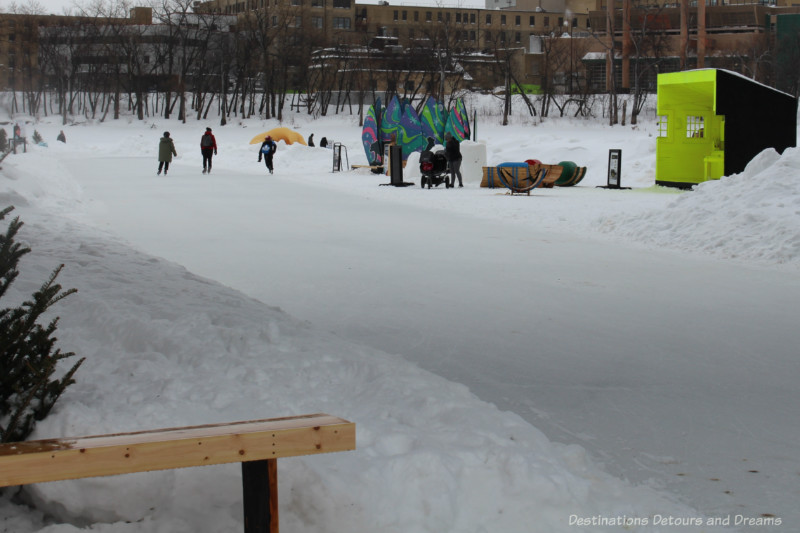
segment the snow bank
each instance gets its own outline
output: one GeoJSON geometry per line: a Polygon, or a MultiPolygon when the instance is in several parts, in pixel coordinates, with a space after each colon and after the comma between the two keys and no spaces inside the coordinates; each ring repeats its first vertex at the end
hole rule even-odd
{"type": "Polygon", "coordinates": [[[693,191],[678,196],[663,209],[630,215],[622,214],[600,218],[598,226],[601,230],[629,240],[652,246],[672,248],[687,252],[708,254],[714,256],[774,265],[800,266],[800,149],[790,147],[781,156],[773,149],[766,150],[751,161],[742,173],[697,185],[693,191]]]}
{"type": "MultiPolygon", "coordinates": [[[[355,345],[316,330],[280,311],[168,262],[136,251],[114,236],[80,222],[80,212],[91,202],[57,162],[36,151],[6,163],[0,178],[0,199],[15,204],[26,225],[21,236],[34,250],[24,261],[11,299],[30,293],[59,262],[67,265],[59,281],[80,291],[57,306],[62,319],[58,332],[61,345],[88,358],[54,414],[39,425],[34,437],[72,436],[320,412],[341,416],[357,422],[358,451],[280,461],[281,520],[287,531],[332,532],[439,533],[443,531],[572,532],[571,518],[612,517],[694,516],[696,512],[647,487],[635,487],[610,476],[589,460],[581,447],[553,443],[518,416],[478,400],[466,387],[439,378],[398,357],[355,345]]],[[[16,506],[5,495],[0,502],[5,527],[18,533],[127,532],[241,532],[240,472],[237,465],[201,468],[45,484],[30,488],[39,512],[16,506]]],[[[91,148],[97,157],[114,157],[134,133],[123,131],[117,135],[100,135],[91,148]]],[[[620,531],[617,525],[591,527],[591,531],[620,531]]],[[[628,531],[660,531],[651,523],[628,531]]],[[[298,149],[285,148],[282,158],[298,149]]]]}

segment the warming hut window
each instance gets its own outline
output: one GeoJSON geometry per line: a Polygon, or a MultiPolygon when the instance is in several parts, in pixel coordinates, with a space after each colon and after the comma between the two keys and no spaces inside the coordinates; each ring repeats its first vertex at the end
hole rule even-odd
{"type": "Polygon", "coordinates": [[[668,115],[659,115],[657,118],[657,137],[668,137],[668,115]]]}
{"type": "Polygon", "coordinates": [[[687,134],[687,138],[704,138],[704,118],[701,116],[686,116],[687,134]]]}

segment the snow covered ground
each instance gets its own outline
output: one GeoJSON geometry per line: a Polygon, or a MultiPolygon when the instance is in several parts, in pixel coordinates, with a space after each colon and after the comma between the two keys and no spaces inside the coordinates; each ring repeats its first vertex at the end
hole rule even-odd
{"type": "MultiPolygon", "coordinates": [[[[571,160],[590,169],[580,187],[537,191],[528,198],[480,188],[474,169],[462,190],[381,187],[389,179],[362,170],[331,174],[331,150],[279,144],[275,175],[268,176],[248,140],[278,123],[254,120],[226,125],[156,120],[60,125],[56,118],[30,123],[50,144],[4,160],[0,177],[2,205],[13,205],[25,224],[21,236],[32,248],[3,307],[24,299],[62,262],[61,284],[80,291],[58,305],[60,346],[87,358],[74,384],[34,437],[80,435],[322,412],[349,418],[358,426],[358,451],[280,461],[282,526],[285,531],[418,532],[725,531],[794,531],[799,527],[800,476],[797,308],[800,291],[800,152],[762,153],[745,172],[685,193],[654,187],[655,141],[652,116],[637,127],[608,127],[599,119],[538,121],[517,116],[508,128],[483,112],[477,129],[490,164],[536,158],[548,163],[571,160]],[[157,139],[168,128],[180,153],[167,178],[155,175],[157,139]],[[200,174],[199,138],[207,124],[214,128],[220,150],[211,175],[200,174]],[[603,189],[610,148],[622,148],[622,192],[603,189]],[[66,145],[54,141],[60,128],[68,135],[66,145]]],[[[239,466],[232,465],[39,485],[29,492],[37,510],[12,504],[7,490],[0,503],[4,529],[21,533],[242,531],[239,466]]],[[[346,144],[350,163],[365,163],[356,116],[291,116],[284,125],[346,144]]],[[[411,165],[405,181],[419,181],[411,165]]]]}

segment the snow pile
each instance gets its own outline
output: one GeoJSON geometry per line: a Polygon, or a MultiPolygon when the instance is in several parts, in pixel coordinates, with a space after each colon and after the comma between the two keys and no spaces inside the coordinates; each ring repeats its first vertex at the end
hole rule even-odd
{"type": "MultiPolygon", "coordinates": [[[[389,179],[366,170],[331,174],[331,150],[279,143],[275,177],[268,177],[249,138],[277,124],[254,120],[215,129],[219,150],[212,176],[200,176],[199,140],[205,124],[114,122],[67,127],[67,144],[55,143],[5,160],[0,175],[0,206],[14,205],[25,224],[20,236],[32,249],[4,306],[28,296],[60,262],[67,264],[58,281],[80,291],[58,305],[60,345],[88,358],[56,412],[38,427],[36,437],[90,434],[325,412],[357,422],[358,451],[280,461],[282,527],[312,532],[425,532],[724,531],[719,527],[654,525],[655,517],[691,521],[704,514],[674,501],[678,497],[721,517],[742,498],[760,514],[777,510],[735,493],[718,506],[696,501],[684,485],[671,496],[661,493],[667,463],[700,479],[703,454],[723,455],[728,415],[718,391],[732,389],[764,399],[764,392],[744,391],[710,361],[726,361],[738,377],[753,370],[790,380],[775,346],[757,342],[764,353],[726,344],[738,321],[722,325],[706,317],[703,327],[677,334],[648,323],[654,307],[638,288],[652,284],[632,260],[631,281],[618,287],[596,266],[581,263],[597,236],[770,265],[799,266],[800,198],[797,151],[763,153],[742,173],[682,193],[653,186],[654,150],[653,124],[644,121],[637,130],[574,120],[510,127],[482,123],[478,159],[492,164],[536,158],[550,164],[569,159],[590,169],[580,187],[537,190],[529,197],[512,197],[467,179],[463,190],[378,187],[389,179]],[[475,241],[456,231],[446,234],[436,224],[475,228],[468,216],[491,229],[479,243],[482,254],[496,255],[499,269],[509,268],[496,236],[514,234],[516,250],[534,250],[519,263],[546,280],[533,288],[514,285],[527,313],[507,337],[487,335],[477,343],[500,368],[503,349],[520,359],[531,358],[543,376],[560,365],[563,380],[546,384],[550,395],[584,425],[577,431],[555,416],[552,425],[563,424],[567,442],[607,442],[587,428],[625,418],[631,422],[606,449],[592,451],[611,464],[621,455],[650,482],[635,486],[607,474],[580,445],[554,443],[524,418],[479,400],[468,388],[425,371],[404,359],[328,333],[253,298],[266,285],[286,282],[280,275],[237,279],[240,265],[284,255],[297,273],[287,301],[353,322],[354,310],[332,304],[322,310],[316,301],[345,286],[351,308],[379,284],[388,296],[382,304],[424,316],[429,300],[403,295],[405,279],[389,279],[380,272],[399,255],[425,291],[444,293],[452,310],[469,298],[487,300],[492,315],[518,318],[506,301],[489,299],[505,282],[487,270],[450,294],[443,280],[429,280],[419,270],[438,248],[465,262],[476,255],[475,241]],[[440,238],[411,249],[400,246],[400,225],[386,225],[377,246],[363,227],[364,219],[385,222],[376,212],[394,212],[431,221],[430,230],[440,238]],[[586,316],[601,317],[602,303],[632,301],[637,317],[620,337],[586,316]],[[716,404],[714,424],[680,418],[666,391],[716,404]],[[167,179],[155,179],[157,140],[165,129],[171,131],[179,152],[167,179]],[[603,190],[608,149],[623,147],[623,191],[603,190]],[[686,361],[660,391],[650,376],[656,356],[668,360],[677,353],[686,361]],[[220,252],[231,234],[239,231],[249,244],[247,256],[220,252]],[[287,226],[285,214],[302,203],[317,210],[301,224],[287,226]],[[560,263],[553,244],[564,239],[575,250],[571,260],[560,263]],[[576,294],[588,293],[599,305],[584,311],[571,303],[576,294]],[[613,379],[603,379],[603,348],[614,354],[613,379]],[[693,447],[684,432],[703,425],[703,445],[693,447]],[[563,335],[548,314],[570,316],[569,333],[563,335]],[[353,287],[335,277],[347,279],[344,264],[362,276],[353,287]],[[152,254],[185,264],[199,253],[204,261],[190,270],[152,254]],[[634,403],[644,404],[651,420],[634,419],[634,403]],[[719,331],[720,343],[709,342],[702,330],[719,331]],[[246,295],[192,272],[203,274],[242,289],[246,295]],[[536,316],[535,340],[522,335],[536,316]],[[644,433],[664,447],[658,454],[644,433]],[[559,361],[554,363],[541,352],[549,349],[559,361]]],[[[17,533],[241,531],[241,484],[238,464],[40,485],[32,490],[39,512],[11,504],[8,493],[0,499],[3,528],[17,533]]],[[[356,116],[294,117],[296,130],[349,142],[350,163],[365,163],[356,116]]],[[[406,355],[419,343],[430,360],[444,359],[445,347],[465,367],[476,354],[455,345],[424,344],[431,331],[406,329],[395,353],[406,355]]],[[[775,492],[790,484],[773,471],[784,466],[780,459],[768,460],[751,445],[747,458],[766,474],[758,479],[748,464],[746,487],[773,501],[792,498],[763,492],[758,480],[768,479],[775,492]]],[[[744,460],[737,450],[714,477],[720,495],[744,460]]],[[[772,430],[748,428],[748,435],[775,458],[791,455],[764,445],[762,435],[784,441],[772,430]]],[[[470,321],[452,318],[460,339],[495,316],[470,321]]],[[[537,386],[520,362],[518,382],[504,381],[502,390],[537,386]]],[[[763,404],[747,402],[753,413],[735,412],[734,430],[748,425],[763,404]]],[[[50,140],[62,126],[44,121],[36,126],[50,140]]],[[[796,278],[788,276],[780,289],[790,301],[796,278]]],[[[783,409],[759,418],[770,428],[783,409]]],[[[530,397],[528,408],[551,416],[530,397]]],[[[599,246],[616,255],[623,247],[599,246]]],[[[776,390],[790,391],[782,380],[776,390]]]]}
{"type": "MultiPolygon", "coordinates": [[[[164,260],[135,251],[117,237],[81,223],[82,213],[91,203],[65,169],[37,150],[8,162],[0,177],[3,201],[16,204],[25,224],[21,237],[34,249],[21,264],[22,274],[9,298],[18,300],[31,292],[60,261],[68,265],[58,281],[80,291],[58,305],[60,344],[88,359],[54,414],[39,425],[34,437],[74,436],[328,411],[358,423],[358,451],[280,461],[281,521],[285,530],[371,532],[502,531],[512,533],[575,531],[570,521],[600,517],[613,525],[591,527],[591,531],[619,531],[619,520],[639,520],[649,525],[628,527],[628,531],[660,531],[652,522],[654,516],[694,516],[698,513],[647,487],[634,487],[603,472],[579,446],[556,444],[518,416],[480,401],[464,386],[443,380],[398,357],[361,347],[316,330],[278,310],[164,260]]],[[[239,465],[222,466],[43,484],[30,489],[39,512],[12,505],[7,494],[0,501],[4,527],[17,533],[128,532],[233,532],[242,530],[239,465]]],[[[121,139],[103,140],[113,155],[121,139]]],[[[147,206],[139,206],[142,218],[147,216],[147,206]]]]}
{"type": "Polygon", "coordinates": [[[631,215],[622,214],[601,218],[597,228],[624,238],[654,246],[672,248],[687,252],[699,252],[720,257],[777,265],[800,267],[800,151],[790,147],[781,156],[773,149],[766,150],[753,159],[742,173],[699,184],[692,191],[679,196],[662,209],[631,215]]]}

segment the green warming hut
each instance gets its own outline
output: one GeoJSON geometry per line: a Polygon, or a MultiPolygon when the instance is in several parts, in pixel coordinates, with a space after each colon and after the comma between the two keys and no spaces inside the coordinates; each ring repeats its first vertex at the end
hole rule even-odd
{"type": "Polygon", "coordinates": [[[779,152],[796,145],[797,127],[797,98],[729,71],[717,69],[701,69],[689,71],[659,74],[657,102],[658,132],[656,159],[656,185],[689,188],[698,183],[741,172],[752,158],[766,148],[774,148],[779,152]]]}

